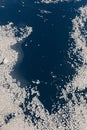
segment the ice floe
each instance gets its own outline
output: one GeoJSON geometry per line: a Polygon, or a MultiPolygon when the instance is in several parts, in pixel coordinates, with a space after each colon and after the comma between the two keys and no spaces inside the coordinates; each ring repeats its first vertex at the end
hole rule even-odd
{"type": "MultiPolygon", "coordinates": [[[[3,129],[7,130],[7,129],[11,130],[13,128],[15,130],[16,130],[15,126],[14,124],[11,128],[5,125],[6,123],[6,116],[8,116],[14,113],[15,118],[17,115],[20,116],[21,116],[22,111],[21,110],[19,107],[19,104],[24,101],[25,96],[25,92],[24,89],[22,89],[17,85],[16,80],[14,80],[10,74],[10,73],[12,70],[13,66],[17,63],[18,57],[19,56],[17,51],[12,49],[11,47],[16,44],[20,44],[20,48],[21,47],[21,43],[25,38],[29,36],[32,31],[32,28],[27,26],[19,28],[21,31],[20,30],[21,35],[20,37],[16,37],[15,34],[19,32],[18,28],[13,25],[13,23],[7,23],[9,24],[0,26],[0,130],[4,130],[3,129]]],[[[20,124],[16,122],[16,123],[19,127],[21,129],[19,125],[20,124]]]]}

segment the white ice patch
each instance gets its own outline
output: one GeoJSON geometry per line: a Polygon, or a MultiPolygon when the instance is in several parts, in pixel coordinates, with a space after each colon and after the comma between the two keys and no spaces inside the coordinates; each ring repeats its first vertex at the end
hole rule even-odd
{"type": "MultiPolygon", "coordinates": [[[[0,130],[15,130],[19,127],[20,130],[23,126],[23,123],[20,124],[20,121],[15,121],[15,119],[12,119],[14,120],[10,122],[14,122],[9,126],[9,122],[7,126],[6,123],[6,117],[12,114],[15,118],[18,118],[20,115],[20,120],[23,115],[21,114],[23,113],[21,109],[19,108],[20,102],[21,104],[24,100],[25,96],[25,90],[19,86],[17,85],[16,80],[11,77],[10,72],[11,72],[14,65],[16,64],[19,57],[18,56],[19,51],[18,53],[17,51],[10,48],[16,44],[20,44],[20,48],[21,47],[21,43],[25,38],[29,36],[32,31],[32,28],[27,26],[24,27],[26,28],[18,28],[20,29],[20,37],[16,37],[15,34],[19,32],[19,31],[16,26],[15,28],[13,24],[14,23],[8,23],[10,24],[0,26],[0,128],[1,126],[0,130]],[[20,126],[21,124],[21,127],[20,126]]],[[[16,119],[17,120],[19,119],[16,119]]]]}
{"type": "MultiPolygon", "coordinates": [[[[87,82],[86,84],[87,78],[87,33],[86,26],[85,26],[87,23],[87,6],[83,7],[85,8],[81,7],[79,10],[79,14],[81,15],[77,16],[76,17],[76,18],[72,20],[73,26],[73,33],[72,31],[71,36],[74,40],[75,44],[75,49],[74,47],[73,52],[76,56],[77,52],[79,54],[79,58],[81,58],[82,62],[83,62],[81,67],[78,68],[77,71],[78,74],[74,77],[72,83],[73,89],[76,89],[78,87],[81,91],[81,89],[85,89],[86,86],[87,88],[87,82]]],[[[70,82],[69,86],[71,84],[70,82]]],[[[73,42],[72,44],[74,44],[73,42]]]]}
{"type": "MultiPolygon", "coordinates": [[[[71,34],[72,39],[73,37],[74,43],[71,44],[75,44],[75,48],[73,49],[73,53],[77,55],[78,54],[81,59],[83,63],[82,63],[81,67],[78,67],[77,72],[77,73],[74,77],[72,81],[68,84],[67,83],[66,89],[67,87],[67,92],[72,92],[73,96],[73,100],[75,101],[76,105],[74,107],[70,107],[70,103],[69,105],[70,109],[72,108],[71,112],[70,112],[72,116],[71,115],[71,119],[70,121],[72,125],[71,130],[73,129],[78,130],[84,130],[82,129],[86,130],[87,128],[87,105],[86,101],[87,99],[85,101],[82,95],[84,95],[85,98],[87,98],[86,95],[86,94],[81,93],[81,95],[79,95],[79,103],[77,99],[76,100],[75,92],[77,88],[78,92],[85,90],[86,90],[87,86],[87,31],[86,27],[87,23],[87,6],[83,7],[80,7],[78,11],[79,11],[79,15],[75,17],[76,18],[72,20],[73,26],[73,30],[71,34]]],[[[87,94],[87,91],[86,92],[87,94]]]]}
{"type": "MultiPolygon", "coordinates": [[[[41,0],[42,3],[47,3],[45,4],[53,3],[56,4],[54,3],[63,2],[70,2],[72,0],[41,0]]],[[[74,0],[72,1],[77,1],[78,2],[82,0],[74,0]]]]}

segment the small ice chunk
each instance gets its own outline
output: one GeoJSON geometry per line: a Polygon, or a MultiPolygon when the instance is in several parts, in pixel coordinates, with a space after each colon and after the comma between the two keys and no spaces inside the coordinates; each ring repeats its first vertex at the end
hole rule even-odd
{"type": "Polygon", "coordinates": [[[40,84],[40,80],[35,80],[37,81],[32,81],[32,83],[39,85],[40,84]]]}
{"type": "Polygon", "coordinates": [[[37,80],[36,83],[37,85],[40,84],[40,80],[37,80]]]}

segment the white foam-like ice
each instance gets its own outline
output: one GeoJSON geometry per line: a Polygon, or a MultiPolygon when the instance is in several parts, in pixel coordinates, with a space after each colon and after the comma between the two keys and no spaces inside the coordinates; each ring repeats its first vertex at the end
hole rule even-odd
{"type": "MultiPolygon", "coordinates": [[[[12,70],[14,65],[16,64],[19,57],[18,53],[21,53],[15,50],[11,49],[11,47],[19,43],[21,48],[21,43],[25,38],[29,36],[32,31],[32,28],[27,26],[24,27],[26,28],[20,28],[20,37],[17,37],[15,36],[19,31],[17,27],[14,27],[13,23],[7,23],[9,24],[0,26],[0,128],[1,126],[0,130],[4,130],[2,129],[9,130],[7,129],[12,130],[10,129],[16,130],[15,125],[13,125],[14,126],[10,128],[10,126],[8,129],[9,122],[7,126],[4,124],[6,124],[5,121],[6,116],[7,116],[14,113],[14,116],[18,118],[19,115],[20,117],[22,112],[21,109],[18,107],[20,103],[24,101],[25,96],[25,92],[24,89],[21,89],[16,82],[16,80],[11,77],[10,73],[12,70]]],[[[18,128],[18,125],[20,129],[23,127],[20,127],[17,121],[16,125],[18,128]]],[[[21,56],[20,58],[22,58],[21,56]]],[[[14,121],[13,122],[14,124],[14,121]]]]}
{"type": "MultiPolygon", "coordinates": [[[[70,2],[72,0],[41,0],[42,3],[47,3],[45,4],[53,3],[56,4],[54,3],[63,2],[70,2]]],[[[82,0],[73,0],[78,2],[82,0]]]]}

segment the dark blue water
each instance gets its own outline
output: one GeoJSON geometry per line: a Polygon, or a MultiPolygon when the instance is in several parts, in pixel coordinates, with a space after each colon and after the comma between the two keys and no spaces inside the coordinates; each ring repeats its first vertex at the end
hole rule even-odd
{"type": "MultiPolygon", "coordinates": [[[[0,24],[5,24],[9,21],[13,22],[15,26],[20,26],[27,25],[32,26],[33,30],[32,34],[26,39],[22,45],[22,48],[24,53],[24,57],[23,61],[20,65],[19,70],[20,75],[23,75],[26,80],[28,81],[32,88],[37,86],[37,88],[40,94],[39,99],[47,110],[51,113],[52,111],[52,105],[55,104],[60,104],[61,107],[65,105],[66,103],[65,99],[59,99],[60,95],[62,94],[61,90],[62,88],[66,89],[65,86],[73,77],[75,73],[75,68],[71,68],[71,64],[67,63],[67,61],[74,62],[68,58],[68,51],[71,45],[72,40],[69,35],[69,31],[70,33],[72,29],[72,24],[71,20],[75,17],[77,12],[76,9],[77,9],[81,6],[86,4],[86,0],[81,1],[83,2],[76,3],[72,1],[67,3],[68,2],[62,2],[64,3],[45,5],[47,4],[36,4],[35,5],[34,0],[26,0],[25,2],[25,6],[23,7],[21,3],[21,0],[17,1],[15,1],[7,3],[7,4],[6,8],[2,9],[0,9],[0,24]],[[40,10],[47,10],[51,12],[52,13],[45,14],[41,14],[40,10]],[[35,80],[34,81],[40,80],[40,84],[36,84],[31,81],[35,80]],[[40,17],[36,14],[38,14],[44,17],[42,18],[40,17]],[[21,10],[20,14],[17,10],[21,10]],[[27,42],[28,46],[26,47],[25,45],[27,42]],[[57,96],[58,98],[55,97],[57,96]]],[[[31,95],[31,99],[27,100],[27,96],[25,100],[26,106],[25,104],[26,107],[28,103],[36,95],[31,95]]],[[[76,57],[77,63],[78,61],[77,57],[73,56],[74,60],[76,57]]],[[[70,99],[71,97],[72,99],[72,95],[68,95],[70,99]]],[[[27,86],[27,90],[31,93],[29,89],[27,86]]],[[[27,113],[28,115],[27,109],[25,113],[27,113]]]]}

